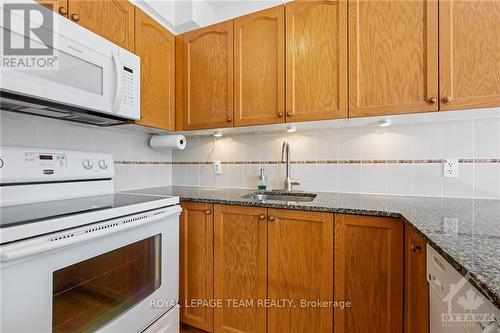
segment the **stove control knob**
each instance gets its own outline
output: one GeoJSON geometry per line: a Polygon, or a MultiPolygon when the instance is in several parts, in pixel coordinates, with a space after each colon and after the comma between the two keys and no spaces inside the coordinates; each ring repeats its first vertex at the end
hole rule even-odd
{"type": "Polygon", "coordinates": [[[108,168],[108,164],[106,160],[100,160],[98,163],[99,167],[102,169],[106,169],[108,168]]]}
{"type": "Polygon", "coordinates": [[[86,159],[82,161],[82,164],[85,169],[91,169],[93,168],[93,164],[90,160],[86,159]]]}
{"type": "Polygon", "coordinates": [[[0,160],[0,168],[2,168],[4,164],[3,160],[1,158],[0,160]]]}

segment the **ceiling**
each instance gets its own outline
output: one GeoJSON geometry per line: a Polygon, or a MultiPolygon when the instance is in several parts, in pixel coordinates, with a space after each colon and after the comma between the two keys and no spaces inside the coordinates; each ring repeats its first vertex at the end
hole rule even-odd
{"type": "Polygon", "coordinates": [[[268,8],[290,1],[291,0],[190,0],[132,0],[132,2],[152,16],[174,34],[179,34],[220,22],[236,17],[268,8]]]}

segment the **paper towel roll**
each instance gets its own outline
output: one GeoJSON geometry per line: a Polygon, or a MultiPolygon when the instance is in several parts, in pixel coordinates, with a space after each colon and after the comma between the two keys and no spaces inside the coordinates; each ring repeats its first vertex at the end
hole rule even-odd
{"type": "Polygon", "coordinates": [[[150,146],[156,149],[161,149],[170,148],[182,150],[186,147],[186,138],[182,135],[155,135],[151,138],[150,142],[150,146]]]}

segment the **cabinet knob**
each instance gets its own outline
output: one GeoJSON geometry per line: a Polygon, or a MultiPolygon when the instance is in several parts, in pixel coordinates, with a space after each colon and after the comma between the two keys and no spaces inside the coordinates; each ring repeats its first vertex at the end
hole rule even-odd
{"type": "Polygon", "coordinates": [[[289,117],[290,117],[294,114],[290,111],[289,111],[285,114],[289,117]]]}
{"type": "Polygon", "coordinates": [[[211,213],[211,211],[212,210],[209,209],[205,210],[205,214],[208,215],[212,214],[211,213]]]}
{"type": "Polygon", "coordinates": [[[431,97],[428,99],[428,103],[430,104],[434,104],[437,103],[437,98],[435,97],[431,97]]]}
{"type": "Polygon", "coordinates": [[[259,216],[259,220],[265,220],[266,216],[264,214],[260,214],[259,216]]]}
{"type": "Polygon", "coordinates": [[[412,252],[416,252],[421,250],[421,246],[419,245],[414,244],[416,243],[412,243],[411,248],[412,252]]]}
{"type": "Polygon", "coordinates": [[[283,112],[280,112],[276,115],[279,117],[283,117],[283,112]]]}
{"type": "Polygon", "coordinates": [[[444,96],[442,99],[443,103],[449,103],[451,102],[451,98],[448,96],[444,96]]]}
{"type": "Polygon", "coordinates": [[[59,13],[62,15],[67,15],[67,9],[64,7],[59,7],[59,13]]]}
{"type": "Polygon", "coordinates": [[[78,14],[72,14],[71,17],[72,20],[76,22],[77,22],[81,19],[80,18],[78,14]]]}
{"type": "Polygon", "coordinates": [[[232,117],[230,116],[228,116],[227,119],[228,122],[231,122],[232,121],[232,117]]]}
{"type": "Polygon", "coordinates": [[[268,217],[268,220],[272,222],[273,220],[274,222],[276,218],[275,217],[271,215],[271,216],[268,217]]]}

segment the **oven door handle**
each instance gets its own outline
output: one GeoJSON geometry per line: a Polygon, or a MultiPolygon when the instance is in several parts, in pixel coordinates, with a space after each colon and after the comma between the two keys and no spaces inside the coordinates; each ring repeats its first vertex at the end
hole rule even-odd
{"type": "Polygon", "coordinates": [[[12,249],[6,248],[0,250],[0,262],[6,262],[33,256],[58,249],[73,246],[85,242],[106,236],[110,234],[127,230],[180,214],[181,210],[180,206],[176,205],[171,207],[165,208],[161,214],[154,214],[150,212],[150,216],[146,218],[140,218],[133,220],[133,216],[141,216],[145,214],[137,214],[84,227],[71,231],[58,233],[62,236],[70,234],[75,235],[70,237],[52,241],[49,239],[56,239],[59,234],[51,234],[50,238],[40,243],[18,247],[14,245],[12,249]],[[126,220],[128,219],[133,221],[122,223],[114,226],[98,229],[102,225],[112,225],[118,220],[126,220]],[[91,232],[87,231],[93,229],[91,232]]]}

